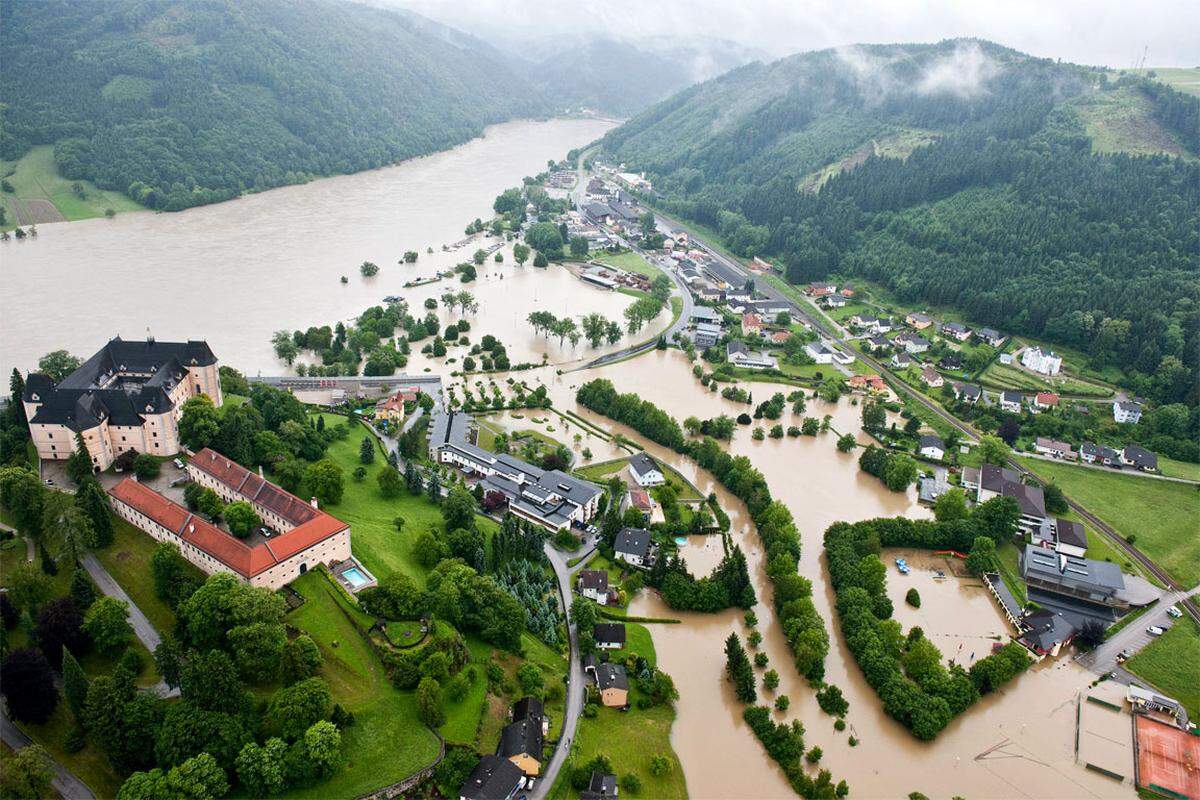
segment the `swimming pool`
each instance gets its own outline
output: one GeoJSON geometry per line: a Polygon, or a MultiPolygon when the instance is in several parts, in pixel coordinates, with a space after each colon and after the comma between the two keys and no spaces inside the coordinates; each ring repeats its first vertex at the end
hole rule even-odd
{"type": "Polygon", "coordinates": [[[350,584],[352,588],[357,589],[369,583],[369,579],[356,567],[352,567],[342,572],[341,577],[350,584]]]}

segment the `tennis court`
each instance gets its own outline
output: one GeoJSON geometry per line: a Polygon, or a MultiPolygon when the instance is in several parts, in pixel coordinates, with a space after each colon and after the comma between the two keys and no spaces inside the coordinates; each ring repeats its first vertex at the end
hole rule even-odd
{"type": "Polygon", "coordinates": [[[1172,795],[1196,800],[1200,799],[1200,736],[1193,736],[1174,727],[1139,714],[1136,719],[1139,785],[1161,792],[1165,790],[1172,795]]]}

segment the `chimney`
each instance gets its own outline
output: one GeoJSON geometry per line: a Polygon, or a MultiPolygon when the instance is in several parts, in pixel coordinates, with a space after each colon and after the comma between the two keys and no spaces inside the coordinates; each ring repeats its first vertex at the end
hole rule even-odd
{"type": "Polygon", "coordinates": [[[266,480],[265,479],[265,477],[262,465],[260,464],[258,467],[258,472],[260,479],[266,480]]]}
{"type": "Polygon", "coordinates": [[[189,523],[188,529],[189,533],[194,534],[195,530],[195,528],[194,523],[189,523]]]}
{"type": "Polygon", "coordinates": [[[136,473],[132,473],[130,477],[134,482],[140,482],[136,473]]]}
{"type": "Polygon", "coordinates": [[[312,508],[319,509],[318,500],[314,495],[310,501],[312,508]]]}

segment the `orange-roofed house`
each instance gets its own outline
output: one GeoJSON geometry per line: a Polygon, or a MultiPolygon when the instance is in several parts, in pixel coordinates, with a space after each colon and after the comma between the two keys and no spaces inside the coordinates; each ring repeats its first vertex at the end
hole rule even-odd
{"type": "Polygon", "coordinates": [[[761,317],[757,314],[753,313],[745,313],[742,318],[742,332],[744,336],[756,335],[760,334],[762,330],[763,324],[761,317]]]}
{"type": "Polygon", "coordinates": [[[405,415],[405,403],[415,402],[418,398],[419,389],[411,388],[404,388],[378,401],[375,407],[374,416],[375,420],[386,420],[394,422],[402,420],[405,415]]]}
{"type": "Polygon", "coordinates": [[[887,391],[886,383],[880,375],[869,375],[855,374],[850,377],[848,382],[851,389],[865,391],[875,393],[883,393],[887,391]]]}
{"type": "Polygon", "coordinates": [[[1057,407],[1060,398],[1058,394],[1050,392],[1039,392],[1034,396],[1032,404],[1035,410],[1048,410],[1057,407]]]}
{"type": "Polygon", "coordinates": [[[319,564],[332,565],[351,560],[350,525],[303,501],[211,449],[204,448],[187,465],[192,480],[215,491],[225,502],[245,501],[250,503],[273,535],[266,537],[255,534],[245,542],[133,479],[126,479],[109,491],[114,513],[159,540],[177,544],[185,557],[207,573],[230,572],[251,585],[277,590],[319,564]]]}

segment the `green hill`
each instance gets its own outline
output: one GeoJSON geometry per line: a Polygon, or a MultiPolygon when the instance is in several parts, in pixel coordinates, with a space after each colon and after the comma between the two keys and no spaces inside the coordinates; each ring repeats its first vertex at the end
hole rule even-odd
{"type": "Polygon", "coordinates": [[[649,174],[662,209],[718,230],[729,248],[742,256],[769,255],[784,263],[789,281],[802,283],[835,273],[878,281],[904,303],[957,307],[970,320],[1082,350],[1098,368],[1113,364],[1123,370],[1131,389],[1160,402],[1197,403],[1197,369],[1200,356],[1200,163],[1200,101],[1154,80],[1039,59],[981,40],[952,40],[935,44],[863,46],[800,54],[768,64],[755,63],[676,94],[610,132],[601,140],[606,156],[649,174]]]}
{"type": "Polygon", "coordinates": [[[47,0],[37,3],[6,3],[0,49],[0,102],[6,106],[0,129],[0,159],[16,161],[35,145],[53,145],[58,169],[66,180],[86,180],[103,190],[116,190],[149,207],[170,210],[227,199],[242,192],[302,181],[312,176],[359,171],[444,149],[478,135],[486,125],[543,110],[542,98],[486,44],[415,16],[332,0],[197,0],[185,3],[133,0],[47,0]]]}

